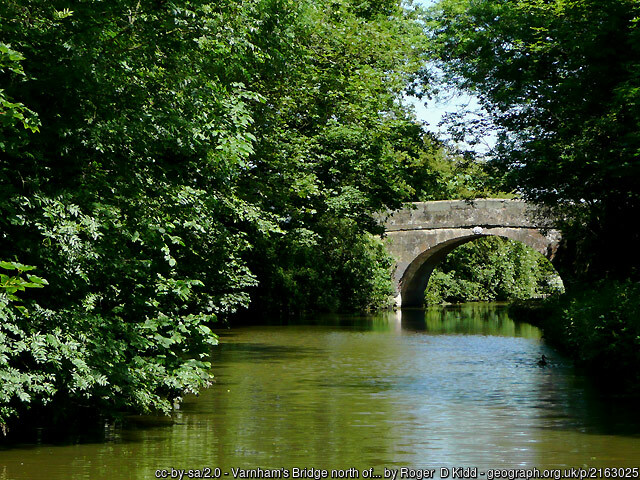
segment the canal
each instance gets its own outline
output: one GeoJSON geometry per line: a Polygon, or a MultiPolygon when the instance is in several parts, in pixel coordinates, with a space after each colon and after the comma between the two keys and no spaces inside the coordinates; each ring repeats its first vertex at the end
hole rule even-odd
{"type": "Polygon", "coordinates": [[[242,326],[219,332],[221,343],[213,352],[215,385],[198,396],[188,396],[171,424],[161,419],[140,419],[125,427],[106,427],[102,439],[77,442],[23,444],[0,450],[0,480],[154,479],[158,470],[220,468],[223,478],[233,478],[231,468],[270,468],[374,469],[376,474],[402,467],[425,468],[459,467],[497,468],[640,467],[640,415],[637,404],[607,397],[568,361],[544,343],[537,327],[512,321],[502,305],[470,304],[456,307],[385,313],[372,316],[321,316],[284,324],[242,326]],[[542,353],[549,359],[546,367],[537,365],[542,353]]]}

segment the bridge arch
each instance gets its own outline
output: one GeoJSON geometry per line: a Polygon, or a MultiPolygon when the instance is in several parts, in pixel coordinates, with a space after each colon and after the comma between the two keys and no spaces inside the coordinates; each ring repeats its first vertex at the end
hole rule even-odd
{"type": "Polygon", "coordinates": [[[402,210],[394,212],[388,216],[385,222],[387,248],[396,261],[394,276],[396,291],[396,305],[404,307],[422,306],[424,293],[433,269],[457,246],[484,236],[498,236],[522,242],[552,260],[561,239],[560,232],[549,227],[551,221],[534,207],[522,201],[499,199],[480,199],[471,201],[440,201],[415,203],[402,210]]]}

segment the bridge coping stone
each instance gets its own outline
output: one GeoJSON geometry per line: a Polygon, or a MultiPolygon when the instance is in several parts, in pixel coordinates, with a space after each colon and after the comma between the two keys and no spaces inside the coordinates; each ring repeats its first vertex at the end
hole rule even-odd
{"type": "Polygon", "coordinates": [[[544,222],[542,218],[537,218],[538,210],[521,200],[503,199],[478,199],[469,201],[463,200],[451,200],[413,203],[413,208],[407,208],[389,213],[382,219],[387,232],[405,230],[471,227],[475,226],[492,227],[544,228],[544,222]]]}

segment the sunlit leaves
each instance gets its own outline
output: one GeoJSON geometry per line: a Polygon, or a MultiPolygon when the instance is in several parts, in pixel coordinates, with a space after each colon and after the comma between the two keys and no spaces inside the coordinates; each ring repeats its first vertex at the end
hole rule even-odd
{"type": "MultiPolygon", "coordinates": [[[[148,4],[133,6],[120,2],[77,4],[71,9],[55,10],[34,2],[22,10],[13,3],[2,3],[0,31],[6,44],[0,46],[0,70],[13,80],[1,94],[3,140],[10,151],[0,162],[0,246],[8,259],[14,256],[37,266],[49,283],[17,262],[3,262],[2,284],[12,305],[1,310],[11,314],[16,322],[4,324],[14,337],[0,340],[0,347],[17,346],[5,356],[14,376],[45,385],[44,376],[55,383],[59,403],[93,405],[98,412],[170,410],[174,398],[209,384],[207,351],[217,340],[209,327],[220,313],[230,313],[249,302],[248,288],[257,282],[241,258],[249,245],[239,225],[265,232],[277,230],[270,216],[235,195],[234,183],[248,167],[256,141],[252,110],[264,100],[243,75],[255,51],[245,32],[256,27],[252,3],[188,2],[176,8],[148,4]],[[30,317],[11,295],[44,286],[25,299],[30,317]],[[38,124],[35,111],[43,125],[38,135],[20,136],[23,126],[35,131],[38,124]],[[34,366],[15,352],[26,352],[31,344],[34,366]]],[[[0,402],[14,414],[29,404],[45,405],[52,397],[48,393],[17,388],[0,402]]]]}
{"type": "MultiPolygon", "coordinates": [[[[19,124],[25,129],[35,133],[39,131],[40,122],[36,113],[23,104],[23,103],[12,101],[12,97],[7,95],[4,88],[0,88],[0,151],[14,147],[8,143],[10,136],[7,137],[7,129],[19,124]]],[[[19,79],[25,76],[21,62],[24,60],[24,56],[4,43],[0,42],[0,74],[9,74],[19,79]]]]}
{"type": "Polygon", "coordinates": [[[279,223],[279,231],[267,239],[250,231],[253,248],[249,257],[251,267],[261,282],[254,296],[259,309],[264,306],[277,311],[298,311],[314,309],[367,309],[387,302],[390,285],[388,257],[367,232],[381,233],[374,214],[381,209],[399,207],[416,192],[414,185],[424,186],[421,178],[407,168],[409,153],[401,154],[406,138],[401,131],[417,127],[412,133],[412,140],[421,145],[424,133],[402,105],[401,98],[420,70],[424,56],[424,39],[416,13],[396,1],[361,2],[346,1],[261,2],[259,11],[265,24],[251,38],[252,43],[270,54],[270,61],[253,65],[254,83],[266,100],[256,109],[255,130],[256,142],[247,172],[240,180],[239,193],[273,214],[279,223]]]}

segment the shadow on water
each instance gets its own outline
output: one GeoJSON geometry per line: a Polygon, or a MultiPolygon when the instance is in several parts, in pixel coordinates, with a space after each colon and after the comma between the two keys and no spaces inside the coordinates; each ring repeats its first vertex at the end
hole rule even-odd
{"type": "Polygon", "coordinates": [[[240,343],[232,344],[233,343],[225,344],[223,341],[219,348],[223,350],[225,355],[231,356],[237,361],[273,361],[290,359],[295,358],[303,358],[318,352],[320,349],[313,347],[276,345],[272,345],[261,343],[244,344],[240,343]]]}
{"type": "Polygon", "coordinates": [[[396,313],[388,311],[372,314],[363,314],[353,313],[349,314],[337,313],[323,313],[310,315],[286,317],[243,317],[235,321],[231,324],[231,328],[224,330],[220,329],[215,332],[221,337],[236,334],[238,328],[259,327],[269,326],[274,327],[315,327],[348,329],[364,331],[378,330],[385,331],[390,329],[390,320],[396,313]]]}
{"type": "Polygon", "coordinates": [[[0,452],[21,449],[33,450],[48,446],[63,447],[77,445],[101,445],[118,444],[123,442],[123,437],[143,440],[143,432],[151,430],[169,429],[176,424],[175,416],[158,414],[149,414],[147,415],[124,415],[115,420],[96,417],[79,419],[77,423],[60,426],[36,426],[26,425],[18,432],[14,432],[10,439],[0,439],[0,452]]]}

